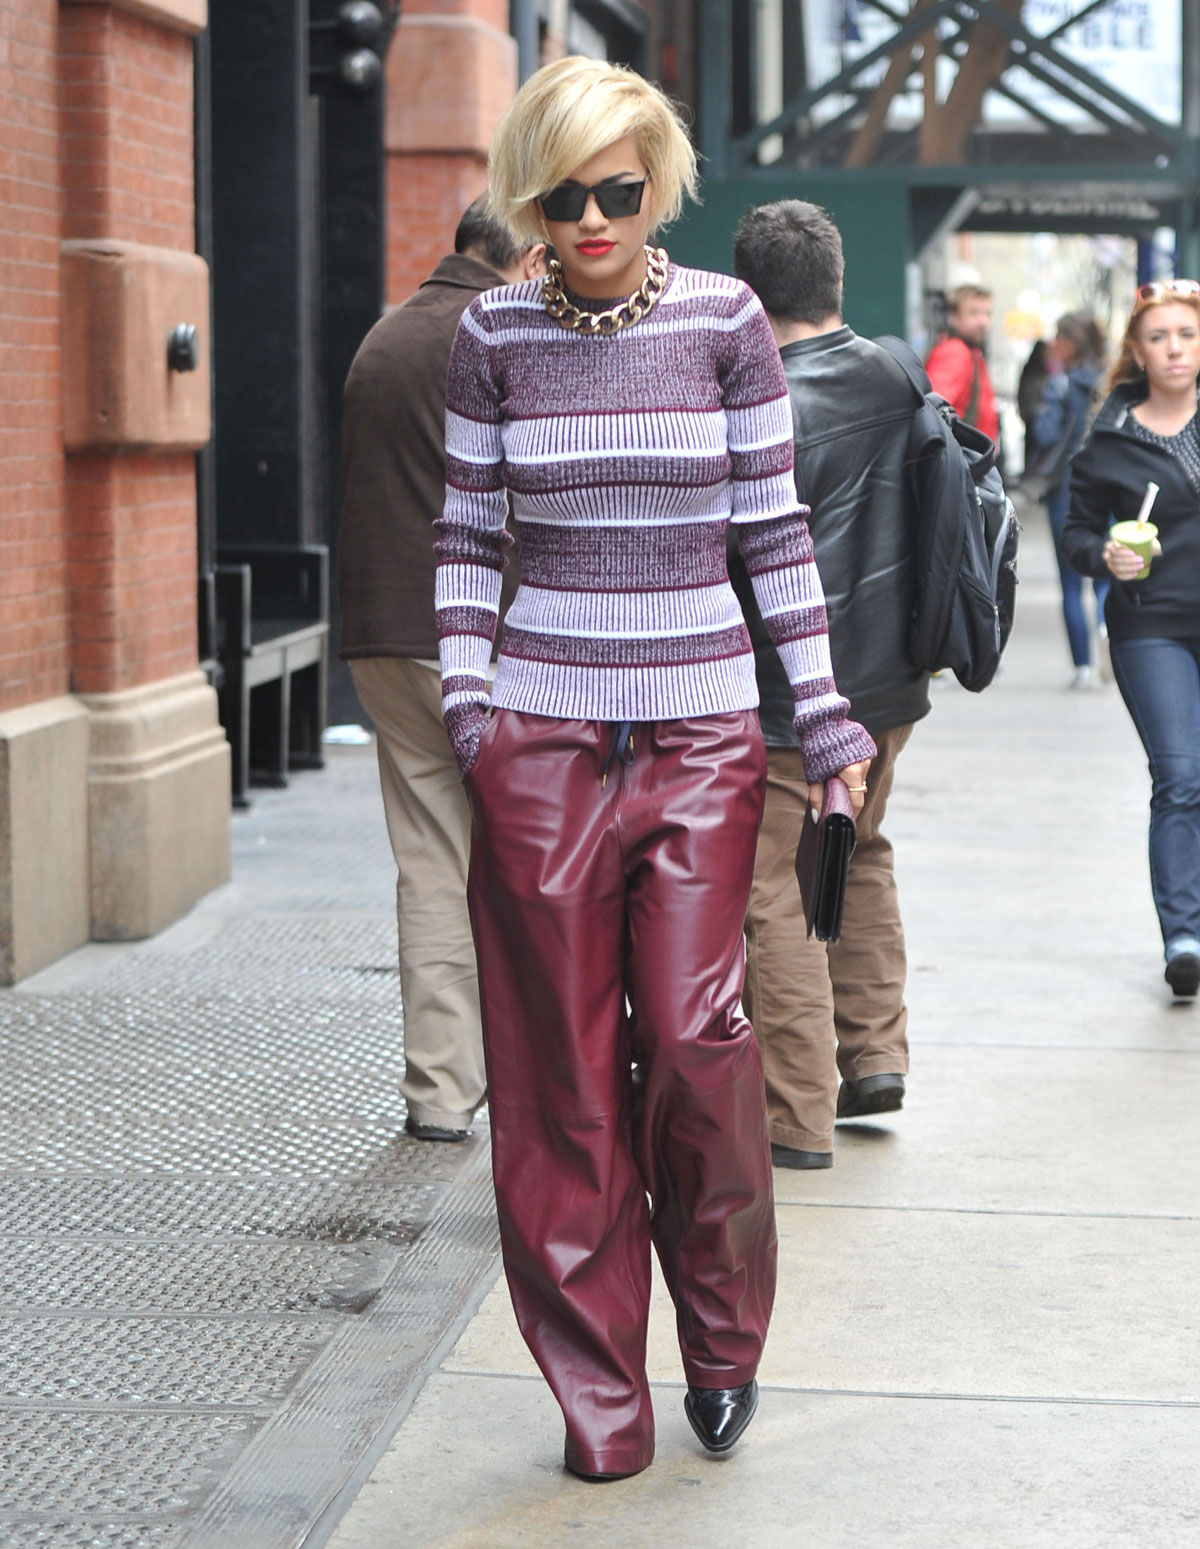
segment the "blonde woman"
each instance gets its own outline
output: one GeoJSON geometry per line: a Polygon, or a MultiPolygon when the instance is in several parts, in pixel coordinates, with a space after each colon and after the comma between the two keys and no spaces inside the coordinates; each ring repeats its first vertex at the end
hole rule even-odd
{"type": "Polygon", "coordinates": [[[1067,559],[1077,570],[1096,579],[1112,577],[1105,608],[1114,676],[1147,754],[1152,780],[1149,844],[1151,886],[1164,943],[1165,977],[1176,999],[1192,999],[1200,988],[1200,420],[1197,415],[1197,385],[1200,374],[1200,282],[1177,278],[1141,286],[1108,384],[1110,392],[1070,470],[1070,507],[1061,540],[1067,559]],[[1137,518],[1149,483],[1160,486],[1152,511],[1161,550],[1142,579],[1140,556],[1108,535],[1110,523],[1137,518]]]}
{"type": "Polygon", "coordinates": [[[437,589],[445,720],[467,786],[474,820],[469,891],[481,983],[496,1192],[506,1273],[518,1322],[565,1415],[567,1468],[588,1479],[624,1478],[651,1463],[655,1428],[645,1364],[652,1241],[675,1304],[691,1425],[706,1449],[726,1453],[749,1423],[774,1291],[776,1246],[762,1070],[753,1032],[740,1011],[744,922],[766,773],[750,642],[726,572],[725,531],[731,520],[795,692],[797,723],[811,780],[841,772],[860,796],[873,746],[831,681],[823,599],[792,477],[790,409],[779,359],[762,306],[740,282],[675,266],[649,239],[695,188],[695,154],[668,100],[638,75],[602,62],[570,57],[542,69],[522,88],[496,131],[489,166],[492,207],[519,240],[534,232],[559,254],[548,280],[498,289],[472,303],[459,327],[448,378],[446,505],[439,532],[437,589]],[[484,677],[496,624],[508,492],[522,546],[522,585],[507,617],[493,693],[484,677]]]}

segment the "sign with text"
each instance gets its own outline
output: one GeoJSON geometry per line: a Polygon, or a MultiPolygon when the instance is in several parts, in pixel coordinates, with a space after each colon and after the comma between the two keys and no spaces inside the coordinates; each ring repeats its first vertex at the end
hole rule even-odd
{"type": "MultiPolygon", "coordinates": [[[[1088,11],[1087,0],[1024,0],[1020,23],[1037,38],[1054,37],[1054,48],[1072,64],[1085,70],[1173,126],[1181,121],[1182,0],[1113,0],[1088,11]]],[[[887,42],[908,8],[892,0],[808,0],[803,9],[809,88],[818,87],[887,42]]],[[[1019,62],[1018,50],[1001,81],[1033,109],[1068,129],[1087,132],[1101,126],[1085,108],[1060,95],[1051,82],[1037,78],[1019,62]]],[[[993,90],[985,95],[981,128],[1008,131],[1039,128],[1038,118],[1011,98],[993,90]]],[[[890,105],[887,123],[891,129],[908,129],[921,121],[923,106],[919,89],[898,93],[890,105]]],[[[955,60],[942,54],[936,68],[937,96],[944,102],[957,72],[955,60]]],[[[1036,65],[1085,98],[1093,97],[1086,84],[1046,60],[1036,60],[1036,65]]],[[[824,122],[851,106],[849,96],[824,99],[813,112],[814,121],[824,122]]],[[[881,82],[891,61],[885,56],[864,71],[855,84],[875,86],[881,82]]],[[[951,43],[961,32],[956,22],[943,18],[938,34],[943,43],[951,43]]],[[[1122,114],[1106,103],[1104,111],[1121,120],[1122,114]]]]}

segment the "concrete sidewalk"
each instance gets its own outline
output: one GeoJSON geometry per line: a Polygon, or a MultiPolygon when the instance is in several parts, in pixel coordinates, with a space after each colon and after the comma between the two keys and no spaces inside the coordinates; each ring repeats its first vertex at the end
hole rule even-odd
{"type": "Polygon", "coordinates": [[[1141,751],[1115,689],[1068,693],[1069,668],[1044,520],[1036,515],[1024,540],[1019,622],[1000,682],[980,698],[938,681],[934,709],[901,761],[890,821],[909,933],[913,1066],[907,1109],[883,1123],[840,1126],[832,1172],[776,1174],[781,1252],[779,1296],[763,1369],[761,1411],[746,1439],[726,1461],[706,1458],[687,1427],[671,1311],[660,1287],[650,1333],[659,1450],[654,1468],[629,1482],[587,1486],[563,1472],[561,1417],[518,1338],[501,1281],[435,1374],[329,1543],[335,1549],[583,1544],[807,1546],[951,1546],[1163,1549],[1200,1538],[1200,1347],[1198,1343],[1200,1008],[1173,1007],[1164,984],[1145,861],[1148,783],[1141,751]]]}
{"type": "Polygon", "coordinates": [[[255,797],[233,821],[234,880],[154,940],[85,947],[0,996],[0,1454],[0,1546],[10,1549],[295,1549],[345,1508],[343,1493],[475,1307],[497,1251],[485,1129],[465,1146],[433,1146],[407,1138],[397,1084],[402,1065],[402,1023],[396,968],[395,879],[371,748],[332,750],[327,768],[255,797]]]}

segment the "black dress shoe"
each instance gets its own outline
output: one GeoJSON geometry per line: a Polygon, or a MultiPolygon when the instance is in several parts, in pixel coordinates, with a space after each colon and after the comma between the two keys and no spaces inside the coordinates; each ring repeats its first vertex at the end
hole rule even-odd
{"type": "Polygon", "coordinates": [[[1200,986],[1200,957],[1191,952],[1184,951],[1174,955],[1166,965],[1165,977],[1172,990],[1175,997],[1179,999],[1190,999],[1195,997],[1200,986]]]}
{"type": "Polygon", "coordinates": [[[830,1168],[833,1164],[833,1153],[799,1149],[771,1142],[771,1157],[773,1166],[801,1170],[830,1168]]]}
{"type": "Polygon", "coordinates": [[[905,1076],[898,1073],[883,1073],[864,1077],[857,1081],[843,1080],[839,1091],[836,1113],[837,1119],[869,1116],[902,1109],[905,1092],[905,1076]]]}
{"type": "Polygon", "coordinates": [[[689,1385],[684,1404],[685,1412],[693,1430],[704,1447],[711,1453],[724,1454],[732,1448],[746,1429],[757,1409],[759,1393],[757,1382],[753,1380],[739,1387],[708,1389],[689,1385]]]}
{"type": "Polygon", "coordinates": [[[406,1132],[414,1138],[425,1141],[460,1143],[468,1138],[469,1131],[465,1129],[456,1129],[421,1123],[408,1116],[405,1124],[406,1132]]]}

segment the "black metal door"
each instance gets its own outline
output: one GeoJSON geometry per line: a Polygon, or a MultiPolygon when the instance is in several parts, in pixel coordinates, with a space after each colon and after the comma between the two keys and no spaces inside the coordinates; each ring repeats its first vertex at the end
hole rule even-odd
{"type": "MultiPolygon", "coordinates": [[[[198,602],[198,652],[200,664],[214,683],[219,679],[216,645],[216,599],[215,576],[216,556],[215,453],[212,439],[196,458],[198,602]]],[[[209,34],[205,31],[194,40],[195,236],[197,253],[212,267],[211,58],[209,34]]],[[[201,369],[208,374],[211,397],[213,383],[212,320],[210,299],[208,358],[201,361],[201,369]]]]}
{"type": "Polygon", "coordinates": [[[383,58],[398,17],[398,5],[346,4],[344,0],[310,0],[310,84],[320,103],[319,146],[316,150],[321,284],[318,326],[322,343],[322,367],[319,379],[321,433],[318,439],[328,458],[321,512],[322,538],[330,546],[331,652],[328,711],[330,723],[366,722],[347,667],[335,659],[339,634],[337,542],[339,456],[343,386],[355,352],[382,312],[385,293],[385,202],[383,58]]]}
{"type": "MultiPolygon", "coordinates": [[[[338,452],[342,387],[353,353],[381,312],[384,289],[383,121],[382,54],[396,18],[395,6],[348,5],[335,0],[209,0],[209,27],[196,46],[196,140],[197,244],[212,273],[213,441],[198,463],[202,651],[212,655],[211,579],[222,549],[328,547],[336,567],[338,452]]],[[[336,664],[336,615],[331,621],[330,720],[362,720],[348,672],[336,664]]],[[[335,567],[329,596],[338,595],[335,567]]]]}

